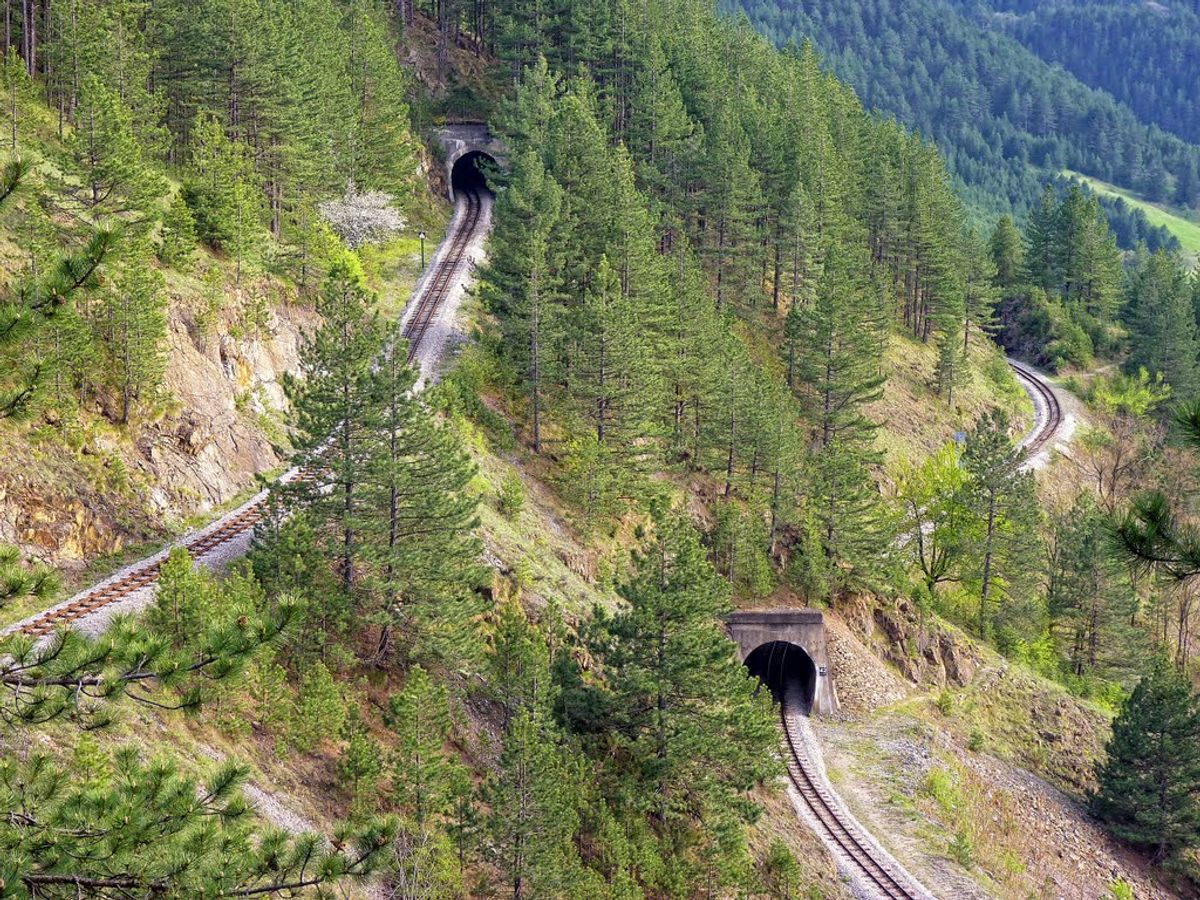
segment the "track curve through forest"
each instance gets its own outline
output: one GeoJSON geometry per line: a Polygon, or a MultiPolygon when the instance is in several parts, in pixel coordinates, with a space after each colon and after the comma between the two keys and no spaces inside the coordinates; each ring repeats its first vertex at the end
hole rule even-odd
{"type": "MultiPolygon", "coordinates": [[[[221,570],[249,551],[254,527],[264,516],[270,493],[268,488],[205,527],[185,535],[154,554],[133,563],[54,606],[7,627],[0,634],[19,632],[40,640],[67,625],[94,636],[102,633],[117,614],[135,612],[150,604],[156,594],[161,566],[172,549],[184,546],[198,563],[212,570],[221,570]]],[[[457,306],[473,274],[473,267],[490,226],[491,195],[482,189],[459,190],[449,230],[409,301],[399,323],[400,334],[409,342],[408,362],[419,368],[424,383],[435,373],[450,336],[457,306]]],[[[279,478],[282,484],[312,476],[299,468],[293,468],[279,478]]]]}
{"type": "Polygon", "coordinates": [[[1039,372],[1027,364],[1009,357],[1007,362],[1034,404],[1034,422],[1030,430],[1018,445],[1025,452],[1029,465],[1042,464],[1063,430],[1065,422],[1063,407],[1056,390],[1039,372]]]}

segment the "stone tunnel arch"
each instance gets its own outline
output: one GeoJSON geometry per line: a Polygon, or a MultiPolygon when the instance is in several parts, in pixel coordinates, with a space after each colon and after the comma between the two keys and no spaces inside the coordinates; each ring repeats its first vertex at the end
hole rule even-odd
{"type": "Polygon", "coordinates": [[[758,678],[770,691],[776,702],[782,701],[787,692],[794,691],[804,710],[811,708],[816,693],[817,667],[808,652],[802,647],[789,641],[777,640],[762,644],[751,652],[745,659],[744,663],[751,674],[758,678]]]}
{"type": "Polygon", "coordinates": [[[451,194],[456,197],[461,190],[472,190],[476,191],[489,189],[487,181],[487,167],[496,165],[496,161],[493,156],[483,151],[473,150],[464,153],[455,160],[451,166],[450,183],[451,194]]]}
{"type": "Polygon", "coordinates": [[[838,699],[830,667],[826,628],[822,611],[808,608],[739,610],[726,616],[725,623],[729,634],[737,646],[739,657],[752,673],[763,679],[778,700],[789,679],[798,681],[806,707],[814,714],[829,714],[838,711],[838,699]]]}
{"type": "Polygon", "coordinates": [[[486,122],[461,121],[442,125],[434,129],[434,133],[445,155],[445,180],[450,199],[454,199],[456,174],[460,176],[471,172],[471,167],[478,168],[478,159],[489,158],[498,168],[503,169],[507,163],[507,151],[502,140],[492,133],[486,122]],[[468,168],[460,169],[460,163],[468,168]]]}

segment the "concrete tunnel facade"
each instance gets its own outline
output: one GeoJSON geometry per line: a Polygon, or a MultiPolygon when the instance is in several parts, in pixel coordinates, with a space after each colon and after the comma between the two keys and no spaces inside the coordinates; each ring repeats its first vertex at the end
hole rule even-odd
{"type": "Polygon", "coordinates": [[[839,709],[836,691],[830,671],[826,632],[822,612],[810,609],[778,609],[774,610],[740,610],[725,617],[727,631],[738,646],[740,658],[747,668],[769,688],[777,700],[788,681],[799,681],[807,705],[813,714],[833,714],[839,709]]]}
{"type": "Polygon", "coordinates": [[[445,153],[445,179],[450,198],[454,200],[456,185],[462,187],[465,181],[476,178],[479,171],[479,163],[485,159],[501,167],[506,166],[507,152],[503,142],[493,135],[487,122],[462,122],[444,125],[436,129],[436,136],[445,153]]]}

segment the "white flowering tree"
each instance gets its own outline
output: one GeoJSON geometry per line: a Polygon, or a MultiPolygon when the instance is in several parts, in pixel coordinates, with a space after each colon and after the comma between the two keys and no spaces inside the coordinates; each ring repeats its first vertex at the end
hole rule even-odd
{"type": "Polygon", "coordinates": [[[359,193],[352,181],[342,198],[320,204],[320,213],[325,220],[349,247],[356,249],[368,243],[380,242],[404,230],[406,222],[402,214],[392,205],[393,197],[383,192],[373,191],[359,193]]]}

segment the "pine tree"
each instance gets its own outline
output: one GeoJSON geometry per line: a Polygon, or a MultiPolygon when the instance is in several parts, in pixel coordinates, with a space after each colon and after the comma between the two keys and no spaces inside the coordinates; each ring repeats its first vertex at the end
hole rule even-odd
{"type": "Polygon", "coordinates": [[[1197,354],[1197,328],[1190,287],[1187,277],[1171,256],[1161,251],[1142,262],[1129,278],[1127,316],[1130,329],[1130,352],[1128,365],[1131,369],[1144,368],[1153,374],[1161,373],[1171,386],[1175,397],[1191,400],[1200,390],[1200,358],[1197,354]]]}
{"type": "Polygon", "coordinates": [[[85,214],[94,221],[113,216],[145,218],[151,214],[151,205],[165,190],[165,181],[148,167],[137,138],[131,113],[117,93],[109,89],[97,78],[91,77],[84,83],[76,128],[69,143],[73,158],[81,174],[81,183],[78,189],[68,187],[69,192],[85,214]]]}
{"type": "Polygon", "coordinates": [[[167,365],[165,341],[166,333],[166,285],[164,277],[154,266],[148,245],[140,244],[132,249],[116,275],[113,291],[106,296],[104,317],[107,344],[114,371],[114,380],[121,397],[121,423],[128,423],[133,402],[150,398],[158,388],[167,365]]]}
{"type": "Polygon", "coordinates": [[[962,462],[971,479],[971,501],[977,521],[979,570],[977,574],[980,596],[977,627],[981,636],[987,636],[991,631],[995,615],[992,608],[997,596],[1013,582],[1033,571],[1031,556],[1036,548],[1030,544],[1036,539],[1037,505],[1032,474],[1023,468],[1024,455],[1011,441],[1007,416],[1001,410],[993,409],[984,415],[968,435],[962,462]]]}
{"type": "Polygon", "coordinates": [[[619,276],[607,257],[602,257],[595,275],[595,282],[567,323],[565,339],[574,347],[570,391],[578,414],[593,430],[597,444],[609,448],[620,458],[631,460],[636,449],[636,439],[644,434],[648,417],[645,405],[649,390],[647,384],[651,377],[646,352],[646,333],[641,327],[636,309],[621,287],[619,276]]]}
{"type": "Polygon", "coordinates": [[[384,348],[372,371],[369,421],[375,426],[362,437],[367,442],[360,514],[364,555],[369,559],[383,595],[378,661],[389,655],[393,626],[398,626],[406,653],[418,648],[429,657],[463,658],[471,653],[463,647],[468,617],[476,611],[470,600],[471,591],[483,578],[477,562],[481,546],[475,534],[477,500],[468,487],[477,470],[450,428],[436,421],[434,410],[414,390],[418,374],[406,362],[407,345],[395,341],[384,348]]]}
{"type": "Polygon", "coordinates": [[[506,728],[497,772],[485,787],[484,797],[491,811],[487,826],[498,865],[505,877],[512,900],[522,900],[530,896],[551,896],[568,888],[573,870],[578,868],[577,853],[571,841],[580,825],[577,798],[581,787],[577,765],[544,713],[526,709],[515,716],[506,728]]]}
{"type": "Polygon", "coordinates": [[[865,406],[882,396],[883,381],[875,338],[863,325],[873,317],[869,293],[846,250],[830,249],[815,300],[801,309],[795,379],[804,417],[813,437],[813,483],[809,494],[813,514],[819,522],[826,556],[856,567],[867,566],[880,547],[877,529],[880,502],[867,468],[875,457],[872,438],[876,427],[866,414],[865,406]]]}
{"type": "Polygon", "coordinates": [[[655,32],[649,31],[645,36],[646,46],[642,55],[636,60],[637,70],[633,79],[629,123],[625,137],[626,144],[639,163],[638,172],[639,181],[651,196],[661,199],[666,206],[677,210],[682,207],[691,160],[698,154],[698,129],[690,118],[659,37],[655,32]]]}
{"type": "Polygon", "coordinates": [[[194,216],[198,235],[212,246],[231,251],[236,257],[239,283],[244,260],[258,243],[262,230],[263,195],[260,177],[254,166],[251,148],[242,142],[229,139],[220,121],[214,116],[202,114],[197,117],[192,132],[189,160],[182,195],[194,216]]]}
{"type": "Polygon", "coordinates": [[[295,487],[317,524],[331,556],[336,559],[344,593],[352,593],[362,559],[361,534],[363,480],[367,478],[371,446],[376,437],[377,406],[372,403],[372,364],[382,343],[372,298],[361,285],[361,273],[348,257],[331,268],[318,309],[324,318],[321,326],[305,346],[302,355],[304,379],[293,391],[300,433],[303,464],[317,472],[327,472],[333,489],[326,489],[321,478],[295,487]]]}
{"type": "Polygon", "coordinates": [[[177,194],[172,199],[163,217],[158,250],[159,259],[165,264],[188,272],[194,255],[197,238],[195,220],[183,197],[177,194]]]}
{"type": "Polygon", "coordinates": [[[697,235],[697,244],[714,283],[716,307],[719,311],[728,303],[736,308],[740,304],[755,305],[762,287],[754,284],[757,243],[757,222],[761,200],[757,176],[749,164],[749,143],[730,100],[722,104],[710,131],[706,132],[707,146],[705,183],[708,190],[699,203],[703,232],[697,235]]]}
{"type": "Polygon", "coordinates": [[[515,364],[529,397],[533,451],[541,453],[543,411],[549,366],[554,357],[557,314],[556,287],[549,265],[549,237],[559,213],[561,192],[542,164],[536,152],[530,148],[514,159],[509,186],[498,199],[495,210],[497,240],[481,278],[481,292],[492,308],[501,314],[506,337],[505,350],[515,364]]]}
{"type": "Polygon", "coordinates": [[[1136,657],[1139,640],[1129,624],[1137,618],[1137,596],[1112,548],[1107,518],[1088,495],[1083,495],[1070,510],[1055,522],[1051,533],[1046,603],[1052,629],[1058,636],[1072,674],[1078,677],[1120,675],[1136,657]]]}
{"type": "Polygon", "coordinates": [[[1002,216],[996,225],[988,244],[988,250],[995,268],[994,284],[1005,298],[1013,296],[1025,277],[1024,246],[1020,233],[1010,216],[1002,216]]]}
{"type": "Polygon", "coordinates": [[[1058,293],[1062,288],[1063,276],[1060,246],[1059,206],[1052,186],[1047,185],[1043,191],[1040,204],[1031,211],[1027,229],[1027,245],[1025,255],[1026,276],[1032,284],[1042,288],[1049,293],[1058,293]]]}
{"type": "Polygon", "coordinates": [[[403,690],[390,698],[385,722],[399,737],[399,744],[391,758],[393,794],[400,810],[410,819],[417,830],[422,832],[434,830],[451,814],[455,787],[461,767],[446,751],[445,746],[451,731],[451,714],[447,692],[444,686],[435,682],[421,666],[414,666],[409,672],[403,690]]]}
{"type": "Polygon", "coordinates": [[[218,590],[210,574],[195,566],[189,553],[184,548],[174,548],[163,563],[160,572],[160,582],[154,605],[148,617],[152,626],[167,634],[176,646],[182,645],[201,629],[204,623],[215,610],[218,590]]]}
{"type": "Polygon", "coordinates": [[[121,900],[132,895],[223,896],[284,894],[313,888],[345,876],[366,877],[386,863],[394,829],[389,823],[370,823],[357,829],[343,828],[331,844],[317,835],[292,836],[274,830],[256,834],[249,824],[250,808],[239,790],[249,773],[244,767],[224,762],[204,782],[181,773],[173,762],[164,759],[142,760],[136,747],[125,747],[94,762],[92,778],[80,778],[65,764],[42,752],[20,758],[10,755],[0,762],[0,882],[18,895],[58,898],[84,896],[106,900],[121,900]]]}
{"type": "Polygon", "coordinates": [[[352,798],[352,808],[360,814],[379,805],[375,793],[379,779],[383,772],[382,748],[371,736],[356,706],[350,706],[342,730],[342,736],[346,742],[337,761],[337,771],[342,784],[348,786],[352,798]]]}
{"type": "MultiPolygon", "coordinates": [[[[993,255],[973,229],[968,233],[964,248],[964,261],[966,268],[963,281],[964,293],[964,306],[963,351],[967,352],[973,327],[983,336],[991,336],[996,330],[995,306],[1005,288],[999,286],[1003,281],[993,255]]],[[[1010,249],[1000,248],[1002,253],[1007,253],[1010,249]]]]}
{"type": "Polygon", "coordinates": [[[410,174],[416,166],[416,147],[406,127],[409,117],[405,99],[408,93],[406,81],[391,42],[388,23],[383,10],[373,0],[353,0],[348,17],[349,51],[346,63],[356,116],[349,134],[345,172],[349,182],[362,188],[380,190],[399,196],[406,194],[410,184],[410,174]]]}
{"type": "Polygon", "coordinates": [[[1159,657],[1136,688],[1113,725],[1113,735],[1107,747],[1107,758],[1098,771],[1099,788],[1091,800],[1092,811],[1120,838],[1150,851],[1158,863],[1200,842],[1200,707],[1190,681],[1159,657]]]}
{"type": "MultiPolygon", "coordinates": [[[[957,331],[947,330],[940,333],[937,340],[937,357],[934,375],[934,387],[939,397],[945,397],[948,406],[954,406],[954,390],[968,382],[970,371],[965,347],[960,346],[957,331]]],[[[965,335],[963,341],[964,345],[966,341],[965,335]]]]}
{"type": "MultiPolygon", "coordinates": [[[[68,717],[86,729],[109,725],[116,715],[115,701],[122,699],[163,709],[193,709],[203,704],[218,682],[237,677],[259,652],[276,642],[292,621],[293,606],[284,599],[273,609],[265,608],[260,593],[244,579],[232,578],[217,588],[210,576],[201,576],[203,592],[216,591],[217,598],[206,616],[181,615],[176,629],[170,590],[161,598],[145,623],[119,617],[99,639],[91,640],[77,630],[64,630],[46,642],[15,632],[0,638],[0,691],[7,697],[0,709],[0,725],[30,725],[68,717]]],[[[182,599],[180,608],[191,611],[191,595],[182,599]]],[[[190,572],[185,555],[178,566],[190,572]]]]}
{"type": "Polygon", "coordinates": [[[317,662],[305,672],[299,688],[299,702],[292,723],[290,738],[292,745],[302,752],[308,752],[339,735],[346,720],[347,710],[344,696],[329,670],[323,662],[317,662]]]}
{"type": "Polygon", "coordinates": [[[60,587],[60,577],[54,569],[40,564],[29,564],[22,560],[19,548],[9,545],[0,544],[0,608],[25,599],[49,600],[60,587]]]}
{"type": "Polygon", "coordinates": [[[3,64],[0,74],[4,89],[4,113],[8,120],[7,132],[10,153],[17,157],[22,122],[27,116],[30,108],[36,101],[34,83],[28,74],[18,54],[6,52],[3,57],[3,64]]]}
{"type": "Polygon", "coordinates": [[[600,656],[614,705],[614,727],[628,759],[629,775],[640,788],[646,814],[667,834],[689,843],[688,834],[703,822],[716,829],[732,798],[771,772],[772,764],[766,751],[773,728],[770,713],[740,669],[717,622],[729,603],[729,587],[712,570],[692,526],[673,517],[658,521],[651,544],[636,557],[633,577],[618,590],[630,606],[603,624],[602,642],[592,651],[600,656]]]}

